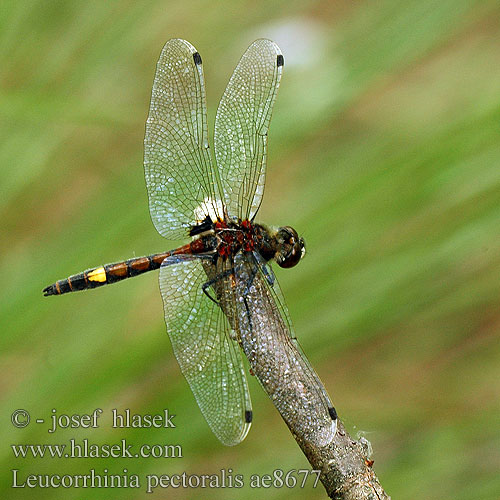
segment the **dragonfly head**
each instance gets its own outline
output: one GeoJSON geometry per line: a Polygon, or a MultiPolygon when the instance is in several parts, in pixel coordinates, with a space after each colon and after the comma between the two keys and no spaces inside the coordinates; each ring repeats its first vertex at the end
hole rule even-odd
{"type": "Polygon", "coordinates": [[[305,254],[305,243],[302,237],[300,238],[295,230],[289,226],[279,227],[276,236],[277,246],[277,250],[275,255],[275,259],[279,266],[283,268],[290,268],[295,266],[305,254]]]}

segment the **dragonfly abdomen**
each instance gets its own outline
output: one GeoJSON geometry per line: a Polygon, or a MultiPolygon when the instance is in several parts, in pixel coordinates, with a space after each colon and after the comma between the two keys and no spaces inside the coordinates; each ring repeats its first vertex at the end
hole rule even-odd
{"type": "Polygon", "coordinates": [[[124,261],[93,268],[71,276],[65,279],[59,280],[53,284],[46,287],[43,291],[45,296],[52,295],[58,295],[75,291],[90,289],[117,282],[127,278],[136,276],[152,270],[158,269],[165,258],[174,252],[166,252],[143,257],[134,258],[124,261]]]}

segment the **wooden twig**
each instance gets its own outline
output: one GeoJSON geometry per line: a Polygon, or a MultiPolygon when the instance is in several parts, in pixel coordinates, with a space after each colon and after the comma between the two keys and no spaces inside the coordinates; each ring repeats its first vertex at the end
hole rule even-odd
{"type": "Polygon", "coordinates": [[[390,500],[390,497],[386,494],[372,468],[373,462],[366,455],[366,449],[361,442],[355,440],[349,435],[340,419],[337,419],[337,431],[333,439],[322,447],[303,440],[290,429],[300,447],[313,468],[322,472],[320,478],[329,497],[336,500],[370,500],[381,499],[390,500]]]}
{"type": "Polygon", "coordinates": [[[284,301],[277,283],[272,287],[260,272],[252,281],[252,287],[248,287],[249,279],[244,268],[237,281],[238,296],[245,298],[236,303],[237,317],[229,318],[232,324],[237,325],[242,348],[254,373],[269,396],[313,468],[321,471],[320,478],[330,498],[338,500],[356,500],[389,499],[379,482],[372,468],[373,464],[363,443],[350,437],[338,416],[321,381],[302,351],[294,336],[284,301]]]}

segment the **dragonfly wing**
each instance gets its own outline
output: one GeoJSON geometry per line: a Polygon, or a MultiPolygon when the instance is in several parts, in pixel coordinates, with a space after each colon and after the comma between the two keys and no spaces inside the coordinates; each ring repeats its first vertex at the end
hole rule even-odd
{"type": "Polygon", "coordinates": [[[320,379],[310,364],[292,333],[290,318],[277,279],[271,282],[261,268],[251,256],[247,254],[238,256],[235,263],[236,275],[236,295],[242,298],[237,303],[238,330],[241,340],[242,347],[253,371],[287,424],[304,438],[319,445],[323,445],[332,439],[336,431],[336,415],[329,397],[320,379]]]}
{"type": "Polygon", "coordinates": [[[267,135],[273,107],[280,82],[283,64],[283,57],[279,48],[273,41],[260,39],[252,43],[243,55],[233,73],[220,102],[216,116],[214,141],[216,158],[227,210],[230,215],[244,219],[252,219],[260,206],[264,190],[267,152],[267,135]]]}
{"type": "Polygon", "coordinates": [[[202,285],[209,280],[199,259],[183,260],[166,258],[160,269],[160,288],[164,303],[165,322],[175,356],[205,418],[217,438],[225,445],[235,445],[244,439],[251,425],[251,402],[240,349],[238,343],[231,338],[228,322],[220,308],[203,293],[202,285]]]}
{"type": "Polygon", "coordinates": [[[192,225],[203,220],[206,215],[223,215],[218,188],[217,173],[213,167],[209,148],[205,91],[201,57],[194,47],[186,41],[179,39],[172,39],[165,44],[159,59],[154,80],[150,107],[146,125],[144,163],[146,182],[148,191],[151,217],[156,228],[160,234],[169,239],[183,239],[192,225]]]}

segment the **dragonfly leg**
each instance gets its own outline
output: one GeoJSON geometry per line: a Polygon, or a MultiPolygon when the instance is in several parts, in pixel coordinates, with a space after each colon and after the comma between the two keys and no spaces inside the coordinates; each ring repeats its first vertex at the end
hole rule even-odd
{"type": "Polygon", "coordinates": [[[249,331],[252,332],[253,330],[253,324],[251,315],[246,296],[242,297],[244,298],[243,302],[245,306],[248,323],[249,331]]]}
{"type": "Polygon", "coordinates": [[[202,285],[202,290],[205,295],[216,304],[219,305],[219,303],[216,299],[211,296],[208,290],[211,286],[221,279],[227,277],[231,275],[235,272],[234,268],[231,268],[217,275],[213,278],[202,285]]]}
{"type": "Polygon", "coordinates": [[[275,281],[275,277],[271,267],[268,264],[265,259],[261,256],[259,252],[253,252],[253,255],[258,265],[262,271],[266,279],[270,286],[273,286],[275,281]]]}
{"type": "Polygon", "coordinates": [[[273,286],[275,281],[275,277],[273,272],[271,268],[266,264],[264,264],[261,268],[270,286],[273,286]]]}
{"type": "Polygon", "coordinates": [[[212,284],[213,283],[209,282],[214,280],[210,280],[210,281],[203,284],[202,286],[202,290],[205,295],[212,301],[217,305],[219,305],[219,302],[214,298],[210,295],[209,291],[207,291],[208,289],[212,284]]]}
{"type": "Polygon", "coordinates": [[[263,258],[258,252],[253,252],[253,256],[255,260],[255,262],[251,270],[246,286],[244,290],[244,295],[246,296],[250,290],[250,288],[259,269],[261,270],[266,279],[270,286],[274,286],[275,278],[273,271],[267,263],[263,258]]]}
{"type": "Polygon", "coordinates": [[[250,277],[249,275],[243,294],[244,298],[245,297],[247,296],[249,292],[253,282],[258,270],[258,266],[253,266],[251,272],[250,277]]]}

